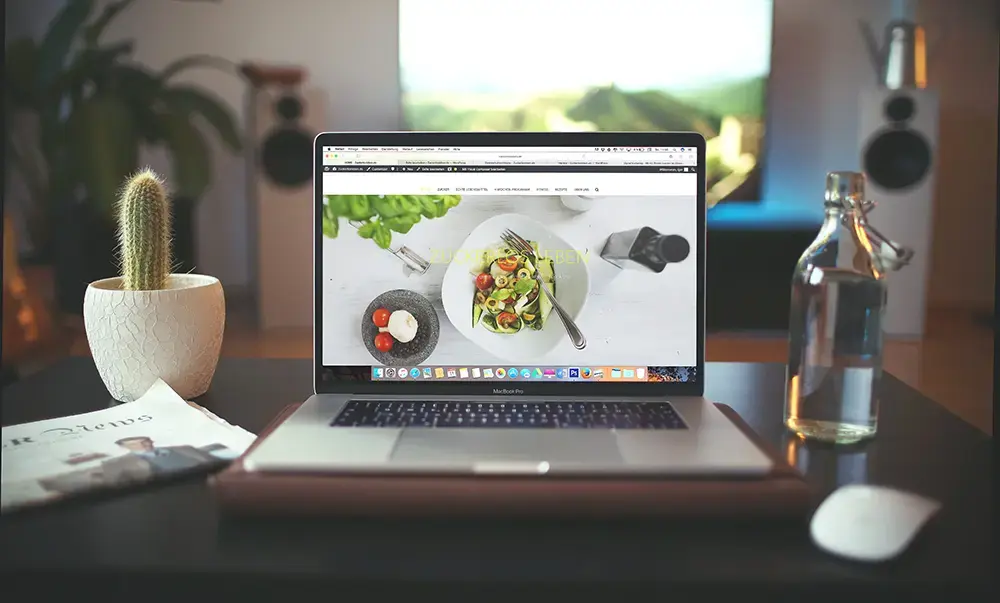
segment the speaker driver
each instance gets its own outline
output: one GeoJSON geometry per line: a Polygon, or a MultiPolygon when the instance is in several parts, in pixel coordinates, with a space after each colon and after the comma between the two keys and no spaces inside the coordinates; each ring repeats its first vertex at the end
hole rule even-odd
{"type": "Polygon", "coordinates": [[[285,120],[290,121],[297,120],[303,113],[303,105],[300,99],[292,95],[287,95],[279,99],[275,104],[275,109],[277,114],[285,120]]]}
{"type": "Polygon", "coordinates": [[[868,145],[863,154],[863,164],[864,170],[871,181],[884,189],[897,191],[910,188],[921,182],[929,174],[932,163],[932,152],[926,139],[915,131],[903,129],[897,130],[885,131],[875,136],[868,145]]]}
{"type": "Polygon", "coordinates": [[[313,138],[304,130],[292,127],[276,129],[266,137],[261,146],[261,164],[264,177],[282,187],[297,187],[309,182],[312,177],[312,158],[313,138]]]}
{"type": "Polygon", "coordinates": [[[916,108],[913,99],[907,96],[898,96],[889,100],[885,105],[885,115],[891,121],[898,124],[912,119],[916,112],[916,108]]]}

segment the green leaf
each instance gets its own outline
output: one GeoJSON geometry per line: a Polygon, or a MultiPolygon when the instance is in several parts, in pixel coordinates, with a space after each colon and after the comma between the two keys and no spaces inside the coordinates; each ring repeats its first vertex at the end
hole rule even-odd
{"type": "Polygon", "coordinates": [[[210,67],[221,68],[226,71],[231,72],[237,68],[233,63],[223,58],[211,55],[193,55],[178,59],[163,69],[160,73],[160,77],[164,82],[185,70],[198,67],[210,67]]]}
{"type": "Polygon", "coordinates": [[[210,94],[189,86],[176,86],[162,90],[161,98],[173,113],[184,115],[190,118],[198,114],[215,130],[226,145],[234,152],[239,152],[242,148],[242,141],[236,125],[236,120],[223,102],[210,94]]]}
{"type": "Polygon", "coordinates": [[[377,214],[383,218],[392,218],[400,216],[404,213],[398,199],[394,196],[371,196],[370,203],[377,214]]]}
{"type": "Polygon", "coordinates": [[[120,96],[126,100],[134,117],[139,134],[146,143],[155,144],[162,142],[163,135],[158,114],[155,111],[156,100],[162,87],[158,79],[148,70],[141,66],[129,64],[119,64],[111,67],[103,84],[109,92],[120,96]]]}
{"type": "Polygon", "coordinates": [[[137,169],[139,141],[132,115],[121,98],[99,95],[86,100],[69,116],[66,129],[68,146],[72,154],[76,173],[85,187],[91,202],[111,213],[118,193],[126,177],[137,169]]]}
{"type": "Polygon", "coordinates": [[[327,195],[326,200],[327,206],[335,216],[346,216],[350,213],[351,209],[347,202],[347,198],[343,195],[327,195]]]}
{"type": "Polygon", "coordinates": [[[444,202],[436,199],[434,203],[435,213],[434,217],[437,218],[443,217],[447,212],[449,208],[444,202]]]}
{"type": "Polygon", "coordinates": [[[38,58],[38,49],[34,41],[28,37],[13,41],[5,47],[4,93],[8,100],[8,109],[37,109],[38,98],[37,87],[35,82],[38,58]]]}
{"type": "Polygon", "coordinates": [[[332,212],[330,206],[326,205],[323,210],[322,219],[322,231],[324,236],[328,238],[336,238],[339,233],[339,217],[332,212]]]}
{"type": "Polygon", "coordinates": [[[164,141],[169,149],[172,157],[174,187],[177,195],[195,200],[200,198],[210,185],[212,172],[211,157],[208,146],[201,134],[185,117],[171,113],[160,113],[159,119],[164,141]]]}
{"type": "Polygon", "coordinates": [[[375,223],[376,225],[373,237],[373,239],[377,246],[383,249],[387,249],[391,246],[392,235],[390,230],[380,221],[375,223]]]}
{"type": "Polygon", "coordinates": [[[99,87],[107,88],[107,81],[113,74],[112,69],[121,57],[132,54],[134,47],[134,41],[128,40],[103,47],[92,47],[86,48],[79,52],[65,70],[60,73],[53,84],[51,94],[58,97],[64,94],[82,96],[84,86],[89,83],[93,83],[99,87]]]}
{"type": "Polygon", "coordinates": [[[77,33],[92,13],[94,5],[94,0],[70,0],[52,21],[39,46],[39,52],[37,68],[37,80],[43,91],[53,84],[66,65],[68,56],[75,40],[77,33]]]}
{"type": "Polygon", "coordinates": [[[347,198],[349,210],[349,217],[353,220],[366,220],[373,217],[374,213],[367,197],[362,195],[352,195],[347,198]]]}
{"type": "Polygon", "coordinates": [[[116,0],[107,5],[98,17],[89,25],[84,30],[83,36],[87,46],[92,46],[96,45],[100,37],[105,29],[115,17],[129,6],[135,0],[116,0]]]}
{"type": "Polygon", "coordinates": [[[490,297],[496,299],[501,300],[505,300],[514,296],[514,293],[512,289],[504,288],[506,289],[498,289],[494,290],[490,297]]]}
{"type": "Polygon", "coordinates": [[[427,218],[433,218],[437,217],[438,213],[437,207],[432,198],[425,196],[418,197],[421,208],[420,210],[422,215],[427,218]]]}
{"type": "Polygon", "coordinates": [[[519,295],[523,295],[529,292],[534,289],[535,283],[534,279],[525,278],[517,281],[514,285],[514,291],[519,295]]]}
{"type": "Polygon", "coordinates": [[[347,198],[343,195],[329,195],[325,197],[327,202],[326,208],[330,211],[333,216],[349,216],[349,206],[347,198]]]}
{"type": "Polygon", "coordinates": [[[451,208],[456,206],[460,204],[461,199],[461,195],[446,195],[441,197],[441,201],[446,208],[451,208]]]}
{"type": "Polygon", "coordinates": [[[377,223],[369,221],[364,224],[358,228],[358,235],[363,238],[370,239],[374,237],[377,227],[377,223]]]}
{"type": "Polygon", "coordinates": [[[408,233],[413,226],[420,220],[420,215],[418,214],[385,219],[383,221],[386,227],[393,231],[403,234],[408,233]]]}
{"type": "Polygon", "coordinates": [[[413,196],[399,196],[399,205],[405,213],[410,214],[421,212],[421,205],[418,199],[413,196]]]}

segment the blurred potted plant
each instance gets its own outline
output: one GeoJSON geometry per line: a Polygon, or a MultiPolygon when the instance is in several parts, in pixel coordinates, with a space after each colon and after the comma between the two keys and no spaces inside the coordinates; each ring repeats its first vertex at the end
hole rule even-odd
{"type": "Polygon", "coordinates": [[[210,151],[200,126],[207,124],[233,153],[242,149],[241,137],[230,109],[214,96],[196,87],[173,83],[174,76],[189,68],[220,63],[221,59],[203,56],[185,57],[156,72],[132,60],[134,40],[103,44],[102,35],[109,24],[135,1],[113,0],[97,13],[94,0],[69,0],[54,18],[39,43],[27,37],[10,42],[6,48],[4,86],[6,101],[6,145],[8,154],[32,198],[31,233],[36,250],[55,266],[57,297],[62,310],[79,313],[87,282],[115,274],[115,226],[112,205],[121,182],[138,168],[140,148],[147,146],[164,146],[172,160],[174,237],[179,272],[193,269],[193,204],[207,190],[212,176],[210,151]],[[14,120],[28,113],[36,119],[26,139],[14,120]]]}
{"type": "Polygon", "coordinates": [[[132,401],[143,395],[157,379],[162,379],[186,400],[200,396],[209,388],[219,357],[225,324],[225,303],[222,285],[217,278],[196,274],[172,274],[170,203],[161,179],[150,170],[143,170],[131,178],[123,188],[117,208],[121,264],[121,276],[94,281],[87,288],[83,305],[85,329],[96,367],[111,395],[118,401],[132,401]]]}

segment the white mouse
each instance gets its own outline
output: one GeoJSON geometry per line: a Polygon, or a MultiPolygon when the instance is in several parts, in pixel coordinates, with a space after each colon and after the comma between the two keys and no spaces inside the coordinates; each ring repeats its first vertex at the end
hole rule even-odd
{"type": "Polygon", "coordinates": [[[869,562],[887,561],[897,556],[905,550],[929,519],[937,513],[941,506],[939,502],[914,494],[890,488],[866,485],[847,485],[836,490],[821,503],[812,518],[810,528],[812,539],[818,547],[834,555],[858,561],[869,562]]]}

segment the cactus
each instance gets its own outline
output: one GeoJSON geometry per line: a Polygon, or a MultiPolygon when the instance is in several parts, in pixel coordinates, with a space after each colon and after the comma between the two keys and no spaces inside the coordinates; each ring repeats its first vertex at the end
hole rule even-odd
{"type": "Polygon", "coordinates": [[[150,169],[144,169],[130,178],[121,193],[118,205],[118,229],[122,282],[123,288],[127,290],[156,290],[165,289],[172,269],[171,235],[171,214],[168,197],[162,179],[150,169]]]}

